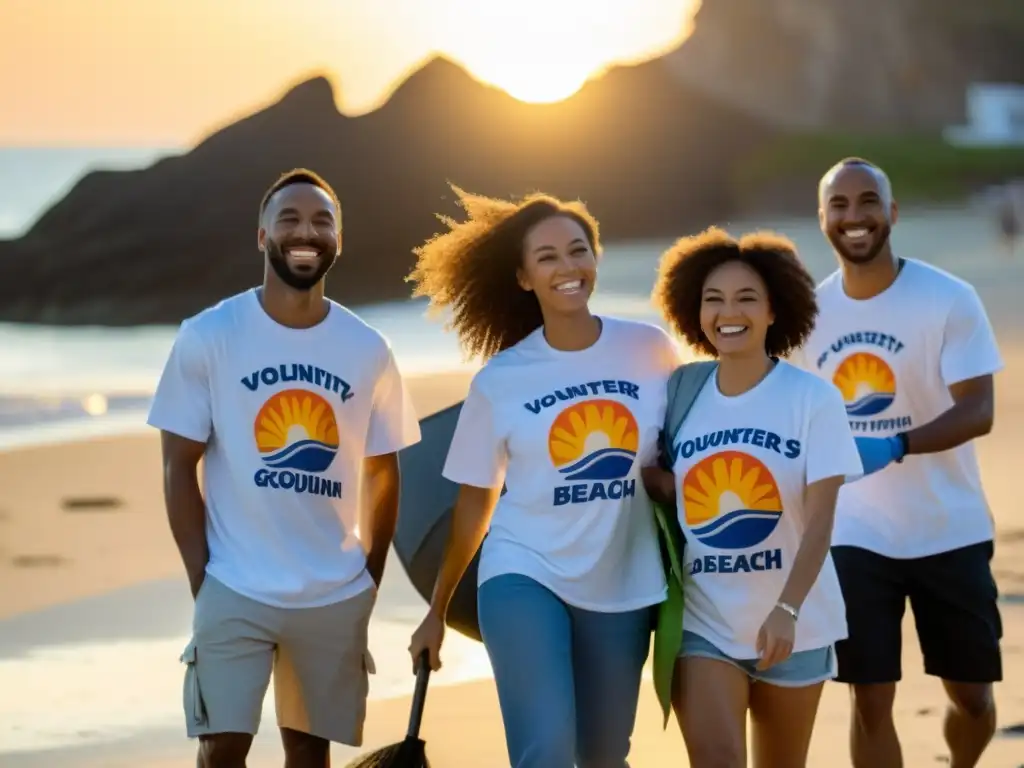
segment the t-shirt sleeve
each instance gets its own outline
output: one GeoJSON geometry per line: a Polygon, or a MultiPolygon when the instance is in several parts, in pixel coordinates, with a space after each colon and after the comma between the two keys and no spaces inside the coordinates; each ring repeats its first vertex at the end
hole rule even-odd
{"type": "Polygon", "coordinates": [[[844,403],[838,390],[826,384],[815,388],[815,402],[810,410],[810,421],[808,426],[806,444],[802,447],[806,455],[806,483],[809,485],[824,479],[837,476],[848,477],[862,475],[864,470],[849,423],[844,403]]]}
{"type": "Polygon", "coordinates": [[[474,379],[461,410],[442,474],[446,478],[456,483],[483,488],[497,488],[503,483],[507,462],[507,442],[500,433],[493,404],[474,379]]]}
{"type": "Polygon", "coordinates": [[[946,319],[940,358],[940,368],[943,382],[948,386],[973,378],[995,373],[1003,368],[1003,363],[989,319],[979,296],[973,288],[968,287],[959,293],[951,307],[946,319]]]}
{"type": "Polygon", "coordinates": [[[207,443],[212,431],[212,420],[210,379],[205,346],[202,336],[187,322],[182,324],[172,346],[170,354],[160,377],[146,421],[152,427],[198,442],[207,443]]]}
{"type": "Polygon", "coordinates": [[[395,452],[419,442],[421,436],[418,417],[389,345],[385,364],[375,386],[366,444],[366,456],[376,456],[395,452]]]}
{"type": "Polygon", "coordinates": [[[673,371],[683,363],[683,358],[678,343],[666,332],[658,327],[656,341],[656,352],[658,361],[666,377],[670,376],[673,371]]]}

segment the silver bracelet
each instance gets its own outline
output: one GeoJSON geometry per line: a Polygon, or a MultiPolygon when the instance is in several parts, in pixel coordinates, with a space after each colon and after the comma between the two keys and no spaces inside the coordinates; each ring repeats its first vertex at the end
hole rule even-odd
{"type": "Polygon", "coordinates": [[[787,603],[780,601],[776,603],[776,607],[782,610],[788,614],[792,617],[794,621],[797,621],[799,617],[799,613],[798,609],[787,603]]]}

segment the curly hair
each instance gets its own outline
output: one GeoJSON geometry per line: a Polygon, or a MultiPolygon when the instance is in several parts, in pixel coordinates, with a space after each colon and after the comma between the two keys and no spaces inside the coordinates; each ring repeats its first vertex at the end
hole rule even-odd
{"type": "Polygon", "coordinates": [[[704,285],[711,272],[723,264],[734,261],[742,262],[758,273],[767,287],[769,303],[775,316],[774,322],[767,330],[765,344],[767,355],[782,357],[801,346],[814,328],[818,310],[814,280],[800,261],[794,244],[783,236],[770,232],[749,233],[737,240],[720,228],[712,227],[697,235],[680,239],[662,255],[652,299],[669,325],[695,349],[715,358],[717,352],[701,328],[700,315],[704,285]]]}
{"type": "Polygon", "coordinates": [[[516,274],[522,263],[525,237],[534,226],[552,217],[567,217],[580,225],[595,255],[600,255],[599,224],[580,201],[566,202],[545,194],[535,193],[515,202],[471,194],[454,185],[450,185],[467,217],[463,222],[438,214],[448,231],[436,235],[413,251],[418,260],[407,280],[415,284],[413,295],[429,298],[431,313],[451,308],[452,316],[446,327],[456,332],[464,352],[470,357],[488,358],[518,343],[544,323],[536,294],[521,288],[516,274]]]}

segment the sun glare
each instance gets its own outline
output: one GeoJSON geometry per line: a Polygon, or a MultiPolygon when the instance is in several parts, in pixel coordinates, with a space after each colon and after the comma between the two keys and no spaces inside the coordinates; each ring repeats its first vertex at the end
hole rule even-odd
{"type": "MultiPolygon", "coordinates": [[[[640,60],[653,53],[651,31],[637,21],[637,15],[646,12],[652,16],[657,3],[637,3],[633,6],[614,0],[447,0],[445,51],[482,81],[495,86],[524,102],[549,103],[569,98],[584,86],[588,80],[601,74],[610,64],[640,60]]],[[[679,16],[678,27],[659,44],[664,45],[678,39],[683,31],[683,20],[694,3],[683,0],[662,0],[659,14],[679,16]]]]}
{"type": "Polygon", "coordinates": [[[0,0],[0,15],[9,44],[0,51],[0,144],[98,146],[183,147],[264,105],[313,73],[327,73],[336,88],[337,106],[348,116],[362,115],[382,106],[406,79],[438,54],[454,61],[479,80],[530,103],[564,100],[612,66],[635,64],[669,52],[690,32],[699,0],[294,0],[282,18],[280,0],[132,0],[13,2],[18,12],[3,13],[12,0],[0,0]],[[30,59],[30,68],[6,64],[30,59]],[[87,68],[68,64],[75,61],[88,61],[87,68]],[[268,57],[268,49],[284,53],[268,57]]]}
{"type": "Polygon", "coordinates": [[[589,80],[590,72],[577,72],[568,67],[563,70],[553,70],[528,66],[512,69],[489,81],[520,101],[531,103],[554,103],[568,98],[577,92],[589,80]]]}

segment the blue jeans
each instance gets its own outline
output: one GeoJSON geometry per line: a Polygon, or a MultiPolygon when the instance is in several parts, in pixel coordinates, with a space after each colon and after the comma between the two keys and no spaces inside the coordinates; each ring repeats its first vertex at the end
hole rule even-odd
{"type": "Polygon", "coordinates": [[[478,613],[480,630],[493,667],[512,768],[626,768],[637,707],[642,669],[648,656],[651,634],[651,607],[620,613],[600,613],[569,606],[549,590],[526,576],[507,574],[486,580],[478,590],[478,613]]]}

